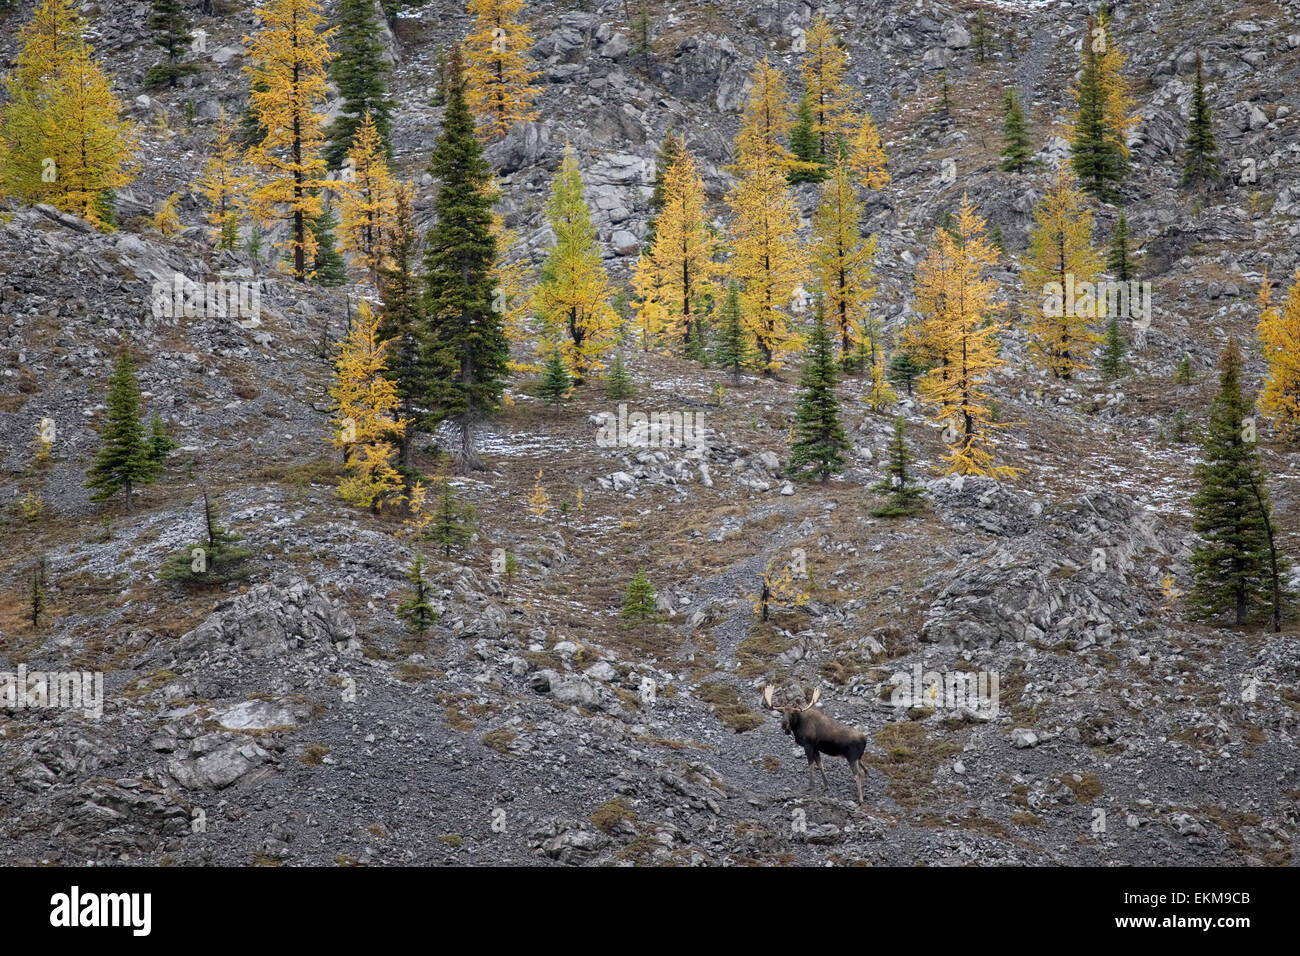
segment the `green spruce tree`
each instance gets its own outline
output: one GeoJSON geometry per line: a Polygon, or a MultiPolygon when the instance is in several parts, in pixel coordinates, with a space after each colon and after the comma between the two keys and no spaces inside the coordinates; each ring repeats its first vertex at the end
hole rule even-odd
{"type": "Polygon", "coordinates": [[[423,556],[416,550],[415,556],[407,572],[406,579],[411,585],[410,595],[396,608],[396,615],[422,641],[439,616],[430,602],[431,591],[430,582],[425,578],[423,556]]]}
{"type": "Polygon", "coordinates": [[[558,347],[552,349],[543,367],[543,377],[538,387],[538,395],[558,412],[559,405],[571,396],[573,381],[564,363],[561,351],[558,347]]]}
{"type": "Polygon", "coordinates": [[[728,286],[718,320],[718,328],[713,357],[714,364],[719,368],[729,371],[735,382],[740,383],[742,369],[750,362],[751,351],[741,311],[739,284],[733,280],[728,286]]]}
{"type": "Polygon", "coordinates": [[[158,474],[150,455],[151,450],[140,415],[140,392],[129,349],[123,346],[109,382],[106,422],[100,436],[100,447],[88,471],[87,488],[93,489],[92,501],[104,501],[121,490],[125,490],[127,510],[131,509],[131,498],[134,485],[151,483],[158,474]]]}
{"type": "Polygon", "coordinates": [[[1253,424],[1254,402],[1242,393],[1242,354],[1234,338],[1220,355],[1220,390],[1210,405],[1209,420],[1202,447],[1202,460],[1194,470],[1198,488],[1192,498],[1193,529],[1202,540],[1192,551],[1193,590],[1190,596],[1191,611],[1198,619],[1213,620],[1228,612],[1237,626],[1244,625],[1263,607],[1270,607],[1275,625],[1279,626],[1285,597],[1280,584],[1284,563],[1276,549],[1266,478],[1256,447],[1253,424]]]}
{"type": "Polygon", "coordinates": [[[181,59],[190,43],[189,28],[182,0],[152,0],[148,25],[154,34],[155,41],[165,52],[165,60],[147,70],[145,84],[151,87],[165,85],[175,89],[179,78],[199,72],[197,65],[181,63],[181,59]]]}
{"type": "Polygon", "coordinates": [[[1096,198],[1107,201],[1117,198],[1114,185],[1122,180],[1127,170],[1127,162],[1120,151],[1117,131],[1112,128],[1105,115],[1106,92],[1102,72],[1101,55],[1090,42],[1084,42],[1084,63],[1078,87],[1078,107],[1073,140],[1071,144],[1072,164],[1083,190],[1096,198]]]}
{"type": "Polygon", "coordinates": [[[180,446],[168,433],[159,415],[155,413],[152,418],[148,438],[149,449],[148,454],[149,460],[153,466],[155,475],[160,474],[165,468],[167,460],[173,451],[180,446]]]}
{"type": "Polygon", "coordinates": [[[806,89],[799,98],[795,122],[790,133],[790,148],[797,162],[792,165],[788,178],[792,184],[821,182],[827,177],[826,158],[822,153],[821,142],[815,128],[815,122],[810,98],[806,89]]]}
{"type": "Polygon", "coordinates": [[[203,495],[204,535],[184,549],[173,554],[164,562],[160,574],[164,579],[184,584],[217,585],[247,578],[252,570],[246,565],[254,552],[241,544],[242,537],[230,531],[219,523],[217,512],[205,488],[203,495]]]}
{"type": "Polygon", "coordinates": [[[1196,72],[1194,81],[1182,177],[1184,186],[1199,186],[1208,188],[1214,185],[1218,175],[1217,149],[1210,104],[1204,88],[1201,56],[1198,50],[1196,57],[1196,72]]]}
{"type": "MultiPolygon", "coordinates": [[[[625,400],[632,397],[635,392],[631,376],[626,368],[621,349],[615,353],[615,358],[613,364],[605,377],[605,393],[607,398],[614,401],[625,400]]],[[[563,361],[559,363],[563,371],[563,361]]],[[[551,372],[548,368],[548,377],[551,372]]]]}
{"type": "Polygon", "coordinates": [[[443,549],[444,559],[449,559],[453,548],[462,546],[473,534],[473,506],[458,504],[448,475],[444,473],[439,476],[435,484],[436,501],[432,519],[425,530],[425,536],[443,549]]]}
{"type": "Polygon", "coordinates": [[[332,208],[326,208],[321,215],[311,220],[309,224],[317,245],[312,267],[313,271],[312,282],[327,287],[335,287],[345,284],[348,279],[346,264],[336,245],[335,230],[340,222],[332,208]]]}
{"type": "Polygon", "coordinates": [[[819,300],[800,378],[800,395],[796,413],[795,435],[788,471],[793,478],[817,478],[823,482],[844,463],[843,454],[850,445],[839,421],[839,404],[836,394],[837,370],[833,346],[826,327],[824,311],[819,300]]]}
{"type": "Polygon", "coordinates": [[[1026,119],[1017,91],[1013,88],[1008,88],[1003,99],[1003,145],[999,167],[1004,171],[1018,173],[1023,172],[1032,164],[1033,146],[1026,119]]]}
{"type": "Polygon", "coordinates": [[[918,378],[926,369],[924,365],[918,362],[912,351],[907,349],[899,349],[892,356],[889,363],[887,375],[891,383],[904,390],[909,397],[913,394],[915,383],[918,378]]]}
{"type": "Polygon", "coordinates": [[[1118,377],[1123,370],[1123,357],[1125,350],[1125,344],[1121,333],[1117,316],[1110,315],[1108,322],[1103,343],[1102,352],[1099,368],[1105,378],[1112,379],[1118,377]]]}
{"type": "Polygon", "coordinates": [[[379,336],[382,341],[390,341],[386,376],[396,384],[400,405],[400,416],[412,423],[397,436],[399,469],[410,470],[414,427],[418,420],[414,404],[423,387],[420,359],[420,337],[422,325],[420,284],[415,269],[417,239],[409,188],[398,189],[394,230],[389,247],[390,254],[380,269],[379,280],[381,299],[379,336]]]}
{"type": "Polygon", "coordinates": [[[342,113],[331,123],[324,155],[330,168],[340,168],[365,115],[369,112],[389,157],[391,158],[391,105],[387,99],[386,78],[390,68],[383,58],[384,50],[373,0],[340,0],[337,18],[337,56],[329,66],[330,77],[342,97],[342,113]]]}
{"type": "Polygon", "coordinates": [[[493,308],[495,289],[493,270],[497,250],[492,228],[491,206],[494,196],[491,168],[483,157],[473,118],[467,106],[459,54],[450,57],[448,99],[442,131],[431,158],[430,170],[439,183],[434,205],[436,221],[427,233],[424,257],[424,329],[422,360],[427,373],[424,379],[424,400],[430,428],[447,421],[460,438],[452,455],[459,470],[482,468],[474,436],[482,423],[498,410],[510,353],[500,314],[493,308]]]}
{"type": "Polygon", "coordinates": [[[648,628],[658,620],[656,593],[648,576],[644,570],[638,570],[626,589],[620,617],[626,621],[629,627],[639,626],[642,640],[646,639],[648,628]]]}
{"type": "Polygon", "coordinates": [[[1106,268],[1118,281],[1127,282],[1134,278],[1133,270],[1128,246],[1129,240],[1128,226],[1125,213],[1121,211],[1108,248],[1106,263],[1106,268]]]}
{"type": "Polygon", "coordinates": [[[908,516],[918,512],[924,492],[910,483],[910,467],[914,460],[906,441],[904,417],[900,414],[895,417],[892,437],[889,448],[889,461],[886,477],[871,490],[888,494],[889,502],[872,512],[873,516],[882,517],[908,516]]]}

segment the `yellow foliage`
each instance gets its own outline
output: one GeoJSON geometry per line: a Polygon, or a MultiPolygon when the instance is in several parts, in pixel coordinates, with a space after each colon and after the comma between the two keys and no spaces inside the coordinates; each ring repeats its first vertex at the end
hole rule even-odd
{"type": "Polygon", "coordinates": [[[767,564],[760,577],[760,586],[759,591],[752,605],[753,611],[766,621],[770,609],[774,607],[792,609],[804,606],[809,602],[810,595],[801,582],[797,580],[790,566],[786,564],[777,569],[776,558],[772,558],[767,564]]]}
{"type": "Polygon", "coordinates": [[[249,177],[244,173],[238,148],[232,140],[230,127],[227,123],[224,109],[221,109],[218,128],[207,163],[197,185],[208,201],[210,206],[207,219],[214,244],[220,243],[225,232],[230,229],[249,187],[249,177]]]}
{"type": "Polygon", "coordinates": [[[387,246],[396,224],[396,200],[393,180],[388,167],[381,138],[368,110],[348,151],[344,178],[336,185],[341,193],[340,204],[340,251],[352,254],[367,271],[372,281],[377,283],[380,270],[386,262],[387,246]]]}
{"type": "Polygon", "coordinates": [[[321,30],[325,22],[318,0],[268,0],[259,10],[263,26],[256,36],[243,38],[249,49],[250,65],[243,68],[250,78],[250,102],[268,133],[262,143],[249,151],[248,158],[263,176],[250,197],[250,209],[262,225],[281,219],[290,223],[289,239],[279,245],[292,257],[292,271],[299,282],[307,279],[317,246],[309,224],[322,213],[321,191],[326,185],[326,164],[320,147],[325,137],[325,113],[320,110],[329,96],[326,66],[333,57],[328,45],[334,29],[321,30]]]}
{"type": "Polygon", "coordinates": [[[464,45],[466,56],[465,78],[467,104],[477,119],[479,136],[489,141],[504,136],[517,124],[534,120],[539,115],[533,104],[540,91],[533,83],[539,73],[530,69],[531,61],[527,54],[532,45],[530,30],[519,19],[525,5],[524,0],[469,0],[467,9],[474,21],[464,45]]]}
{"type": "Polygon", "coordinates": [[[938,229],[929,255],[917,268],[916,300],[921,322],[905,332],[905,345],[915,348],[932,366],[920,380],[920,396],[931,408],[931,420],[944,426],[944,439],[948,447],[944,474],[1012,476],[1019,470],[993,464],[990,433],[996,426],[992,421],[985,385],[1002,362],[998,354],[1000,325],[991,319],[996,284],[982,274],[997,262],[994,248],[985,236],[985,223],[963,195],[954,237],[946,228],[938,229]]]}
{"type": "Polygon", "coordinates": [[[1291,440],[1300,435],[1300,268],[1296,269],[1293,282],[1280,308],[1272,305],[1269,283],[1266,274],[1258,297],[1261,310],[1258,333],[1268,368],[1263,392],[1260,398],[1260,409],[1274,421],[1284,438],[1291,440]]]}
{"type": "Polygon", "coordinates": [[[813,220],[814,234],[812,269],[823,298],[824,306],[833,337],[839,340],[842,358],[847,359],[862,336],[869,305],[874,296],[872,261],[876,250],[876,236],[861,237],[861,204],[845,163],[841,159],[822,188],[822,198],[813,220]]]}
{"type": "Polygon", "coordinates": [[[529,510],[536,518],[544,518],[551,508],[550,499],[541,481],[543,472],[539,470],[537,474],[534,488],[529,499],[529,510]]]}
{"type": "Polygon", "coordinates": [[[871,387],[865,401],[869,409],[874,412],[879,412],[889,405],[897,401],[899,397],[888,381],[885,360],[883,351],[877,351],[875,364],[871,371],[871,387]]]}
{"type": "Polygon", "coordinates": [[[656,301],[662,306],[667,335],[683,340],[684,346],[689,347],[692,334],[703,336],[702,320],[698,314],[698,299],[712,288],[712,280],[717,270],[715,259],[717,244],[708,224],[704,187],[691,156],[682,148],[666,173],[663,182],[664,205],[655,221],[655,236],[649,255],[658,274],[656,301]]]}
{"type": "Polygon", "coordinates": [[[151,219],[151,228],[165,236],[171,236],[180,232],[182,228],[177,212],[177,207],[179,200],[179,194],[173,193],[165,200],[160,208],[155,213],[151,219]]]}
{"type": "Polygon", "coordinates": [[[390,343],[377,341],[379,318],[363,300],[350,330],[340,346],[331,393],[335,403],[332,444],[343,451],[347,474],[338,487],[340,496],[350,503],[378,510],[384,501],[395,499],[402,486],[402,478],[391,465],[397,451],[391,440],[402,435],[409,423],[407,419],[397,417],[400,403],[396,384],[383,374],[387,369],[387,350],[390,343]]]}
{"type": "Polygon", "coordinates": [[[808,276],[808,256],[797,233],[799,216],[784,174],[775,164],[767,163],[756,166],[744,174],[726,198],[732,213],[732,275],[742,285],[741,298],[742,314],[747,330],[754,339],[765,371],[771,372],[782,367],[784,356],[801,348],[802,337],[788,326],[786,315],[796,290],[801,288],[808,276]]]}
{"type": "Polygon", "coordinates": [[[792,111],[782,75],[765,57],[754,69],[750,79],[751,88],[746,99],[736,144],[736,171],[744,173],[774,165],[786,170],[795,159],[785,144],[793,123],[792,111]]]}
{"type": "Polygon", "coordinates": [[[100,209],[105,193],[126,186],[133,178],[138,135],[133,125],[122,119],[122,105],[112,91],[110,82],[94,62],[92,49],[84,40],[86,25],[68,0],[43,0],[30,21],[18,32],[19,49],[14,71],[6,81],[8,102],[0,112],[0,190],[29,203],[49,203],[102,229],[108,225],[100,209]]]}
{"type": "Polygon", "coordinates": [[[814,17],[806,33],[805,51],[801,64],[801,71],[813,112],[813,132],[818,136],[822,155],[829,157],[834,156],[838,136],[845,132],[849,100],[844,84],[844,75],[849,63],[847,54],[824,13],[819,11],[814,17]]]}
{"type": "Polygon", "coordinates": [[[1093,219],[1087,201],[1066,164],[1059,165],[1049,188],[1034,210],[1035,225],[1031,229],[1022,272],[1023,282],[1030,297],[1028,330],[1030,355],[1057,378],[1069,380],[1074,372],[1091,368],[1091,350],[1103,337],[1089,328],[1089,319],[1105,317],[1106,298],[1081,294],[1082,283],[1095,283],[1102,268],[1102,255],[1091,246],[1093,219]]]}
{"type": "Polygon", "coordinates": [[[861,117],[856,130],[851,140],[848,161],[849,168],[856,174],[863,185],[869,189],[878,190],[892,181],[887,169],[887,155],[879,133],[865,105],[860,108],[861,117]]]}

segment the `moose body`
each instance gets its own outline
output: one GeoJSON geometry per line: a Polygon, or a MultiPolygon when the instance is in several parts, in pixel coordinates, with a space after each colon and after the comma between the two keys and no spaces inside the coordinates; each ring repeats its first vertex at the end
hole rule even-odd
{"type": "Polygon", "coordinates": [[[863,803],[863,783],[866,773],[860,762],[867,745],[866,735],[860,731],[834,720],[814,708],[820,697],[820,689],[815,689],[811,701],[801,707],[777,706],[772,702],[773,687],[769,685],[762,690],[764,706],[782,713],[782,730],[792,736],[797,744],[803,748],[808,761],[809,789],[814,787],[814,767],[820,772],[825,789],[829,792],[829,785],[822,763],[822,755],[843,756],[854,775],[859,803],[863,803]]]}

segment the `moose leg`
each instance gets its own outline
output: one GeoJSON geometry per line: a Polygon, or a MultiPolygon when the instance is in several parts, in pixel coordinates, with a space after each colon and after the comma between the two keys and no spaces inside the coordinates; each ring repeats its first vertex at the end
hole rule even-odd
{"type": "Polygon", "coordinates": [[[829,784],[825,774],[821,755],[819,753],[817,759],[817,766],[822,778],[825,790],[829,792],[829,784]]]}
{"type": "Polygon", "coordinates": [[[850,761],[850,767],[853,772],[855,782],[857,787],[858,799],[859,806],[863,803],[863,784],[866,773],[859,760],[857,761],[850,761]]]}
{"type": "Polygon", "coordinates": [[[814,766],[814,761],[810,760],[808,766],[809,781],[808,786],[808,791],[811,793],[814,789],[815,785],[814,766]]]}

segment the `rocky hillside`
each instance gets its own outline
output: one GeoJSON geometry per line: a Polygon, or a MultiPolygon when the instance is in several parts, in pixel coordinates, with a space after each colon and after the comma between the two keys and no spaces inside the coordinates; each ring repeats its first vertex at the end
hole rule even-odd
{"type": "MultiPolygon", "coordinates": [[[[1005,423],[998,454],[1025,473],[1012,481],[932,479],[919,517],[873,518],[893,415],[867,412],[860,377],[839,386],[854,455],[828,484],[792,483],[781,476],[797,391],[792,377],[731,379],[680,358],[630,352],[639,410],[696,410],[705,424],[700,448],[625,449],[597,441],[615,405],[591,388],[554,413],[520,376],[483,446],[486,469],[453,482],[475,513],[475,538],[449,558],[427,547],[439,620],[427,642],[415,640],[396,617],[414,544],[399,514],[370,515],[338,499],[339,457],[327,441],[329,352],[367,288],[299,286],[240,253],[213,253],[193,184],[222,110],[240,112],[247,96],[242,39],[255,28],[253,2],[226,0],[192,21],[209,36],[202,70],[173,91],[145,90],[143,74],[156,60],[143,1],[85,2],[95,46],[142,131],[140,178],[117,194],[118,231],[106,235],[49,207],[0,206],[0,666],[104,672],[103,715],[48,709],[0,710],[0,860],[6,863],[345,864],[1293,864],[1300,809],[1300,635],[1187,624],[1193,444],[1176,440],[1176,413],[1199,423],[1215,387],[1214,361],[1230,335],[1253,344],[1261,275],[1289,276],[1300,263],[1300,3],[1161,0],[1113,5],[1140,113],[1123,205],[1156,308],[1124,378],[1053,384],[1028,362],[1023,328],[1011,328],[993,393],[1005,423]],[[108,373],[123,341],[135,355],[147,413],[158,412],[182,445],[163,478],[139,493],[134,510],[90,503],[83,481],[98,440],[108,373]],[[767,681],[789,696],[817,685],[824,713],[867,731],[867,801],[859,808],[844,761],[832,757],[810,793],[804,759],[758,696],[767,681]],[[203,487],[256,554],[248,583],[195,592],[160,578],[162,561],[200,536],[203,487]],[[259,282],[262,320],[154,317],[150,290],[178,272],[259,282]],[[1196,50],[1203,54],[1226,185],[1206,198],[1177,187],[1196,50]],[[752,606],[760,573],[771,560],[807,562],[809,602],[761,621],[752,606]],[[911,682],[927,672],[998,675],[998,708],[947,705],[911,682]],[[618,619],[625,586],[638,568],[655,582],[663,623],[643,633],[618,619]],[[145,218],[175,191],[185,231],[172,238],[149,231],[145,218]],[[38,627],[27,620],[29,579],[44,555],[49,607],[38,627]],[[31,441],[44,417],[57,425],[50,463],[34,466],[31,441]],[[542,519],[528,509],[537,483],[553,505],[542,519]],[[1183,354],[1191,355],[1192,383],[1172,380],[1183,354]],[[510,553],[519,567],[507,576],[493,556],[510,553]]],[[[882,128],[893,182],[871,198],[864,226],[879,237],[877,312],[891,333],[912,313],[912,276],[938,224],[964,193],[1019,252],[1053,164],[1068,152],[1060,133],[1091,3],[985,3],[997,40],[984,62],[972,52],[973,3],[872,0],[821,5],[850,46],[852,80],[882,128]],[[999,172],[1001,94],[1013,84],[1029,109],[1041,166],[1026,176],[999,172]],[[941,71],[953,88],[950,115],[936,112],[941,71]]],[[[794,39],[815,8],[786,0],[651,3],[654,55],[633,54],[627,4],[530,2],[543,116],[488,150],[505,183],[501,208],[535,264],[551,241],[541,209],[566,142],[577,152],[611,276],[625,282],[646,230],[655,151],[670,126],[684,133],[713,200],[721,201],[747,75],[763,54],[795,76],[794,39]]],[[[417,221],[427,227],[436,184],[424,170],[442,118],[430,104],[436,50],[466,33],[461,4],[441,0],[402,11],[390,33],[396,170],[417,184],[417,221]]],[[[1300,450],[1263,435],[1283,550],[1300,557],[1300,450]]],[[[921,474],[933,474],[943,443],[919,406],[902,399],[921,474]]],[[[0,8],[0,69],[9,70],[31,0],[0,8]]],[[[1098,207],[1098,241],[1109,235],[1120,207],[1098,207]]],[[[995,275],[1007,293],[1019,288],[1015,257],[995,275]]],[[[432,437],[422,437],[416,464],[433,472],[432,437]]],[[[1257,389],[1264,364],[1248,346],[1248,381],[1257,389]]],[[[800,186],[800,210],[811,216],[818,187],[800,186]]]]}

